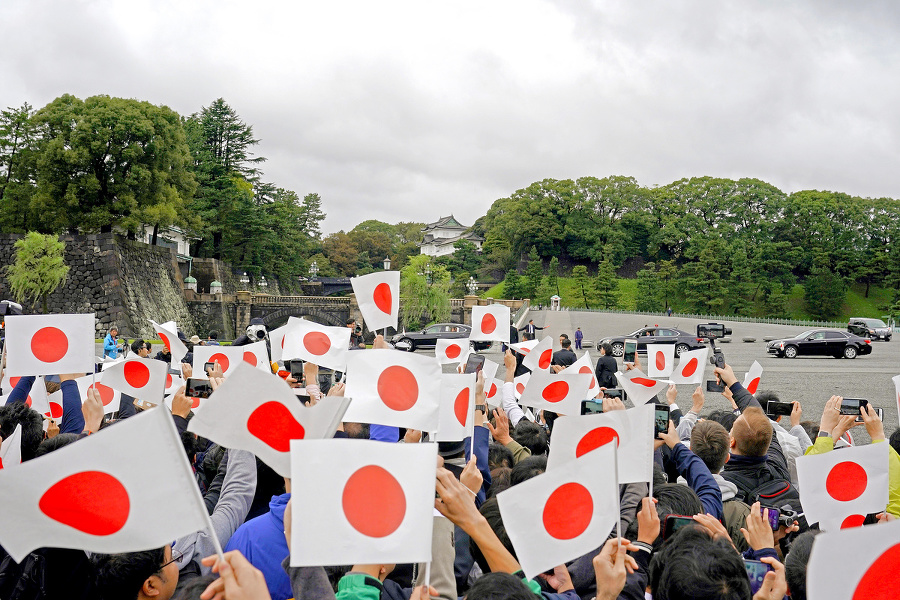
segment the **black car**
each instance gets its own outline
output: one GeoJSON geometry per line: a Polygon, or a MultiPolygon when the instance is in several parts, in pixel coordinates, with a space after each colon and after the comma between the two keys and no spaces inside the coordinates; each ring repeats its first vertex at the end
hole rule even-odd
{"type": "Polygon", "coordinates": [[[612,347],[613,355],[620,358],[624,353],[624,340],[633,338],[637,340],[638,351],[646,352],[646,344],[658,344],[662,343],[675,344],[675,355],[680,356],[682,352],[699,349],[705,347],[705,340],[699,338],[694,334],[679,329],[666,327],[645,327],[627,335],[608,337],[601,340],[599,344],[610,343],[612,347]]]}
{"type": "Polygon", "coordinates": [[[861,337],[868,338],[875,340],[882,339],[886,341],[890,341],[892,334],[892,330],[881,319],[851,317],[847,327],[848,332],[852,333],[861,337]]]}
{"type": "MultiPolygon", "coordinates": [[[[441,323],[428,326],[423,331],[398,333],[391,338],[390,342],[397,348],[412,351],[421,348],[435,348],[437,339],[452,339],[467,338],[470,334],[471,326],[455,323],[441,323]]],[[[491,347],[491,341],[476,341],[471,343],[475,350],[482,350],[491,347]]]]}
{"type": "Polygon", "coordinates": [[[872,353],[872,347],[869,340],[847,332],[832,330],[810,330],[802,333],[793,338],[781,339],[768,342],[767,347],[767,352],[778,357],[794,358],[798,356],[829,356],[852,359],[859,355],[866,355],[872,353]]]}

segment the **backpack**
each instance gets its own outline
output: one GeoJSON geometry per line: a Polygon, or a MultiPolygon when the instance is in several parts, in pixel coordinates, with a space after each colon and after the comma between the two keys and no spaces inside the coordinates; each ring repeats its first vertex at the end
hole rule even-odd
{"type": "Polygon", "coordinates": [[[5,555],[0,564],[0,596],[5,600],[40,600],[48,597],[47,591],[44,555],[33,551],[18,565],[9,555],[5,555]]]}
{"type": "Polygon", "coordinates": [[[758,501],[763,507],[776,508],[783,513],[788,509],[796,513],[795,519],[799,524],[801,532],[806,530],[809,526],[803,513],[798,490],[790,481],[775,474],[767,466],[766,470],[757,472],[762,477],[758,479],[737,471],[722,472],[723,477],[735,484],[739,488],[735,498],[751,505],[758,501]]]}

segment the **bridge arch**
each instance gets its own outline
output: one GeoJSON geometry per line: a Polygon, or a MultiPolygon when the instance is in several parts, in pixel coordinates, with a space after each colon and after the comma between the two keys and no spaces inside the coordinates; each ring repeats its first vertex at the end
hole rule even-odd
{"type": "Polygon", "coordinates": [[[262,318],[269,331],[286,323],[290,316],[306,319],[320,324],[334,326],[344,326],[350,314],[349,305],[343,307],[339,306],[330,307],[326,310],[309,306],[288,306],[272,307],[264,305],[254,305],[251,309],[251,318],[262,318]]]}

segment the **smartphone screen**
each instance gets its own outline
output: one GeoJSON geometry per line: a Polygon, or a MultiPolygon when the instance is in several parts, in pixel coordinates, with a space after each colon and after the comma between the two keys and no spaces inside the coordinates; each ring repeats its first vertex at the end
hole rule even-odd
{"type": "Polygon", "coordinates": [[[694,523],[693,518],[689,516],[677,515],[668,515],[666,518],[663,531],[663,539],[667,539],[676,532],[680,528],[694,523]]]}
{"type": "MultiPolygon", "coordinates": [[[[874,410],[879,419],[879,420],[883,421],[884,420],[883,415],[883,409],[879,407],[872,407],[872,410],[874,410]]],[[[862,417],[861,415],[857,417],[855,422],[860,423],[864,422],[862,417]]]]}
{"type": "Polygon", "coordinates": [[[292,360],[284,361],[285,370],[289,371],[292,378],[299,381],[303,378],[303,369],[304,361],[296,359],[292,360]]]}
{"type": "Polygon", "coordinates": [[[770,566],[760,561],[750,560],[745,560],[745,565],[750,582],[751,588],[751,594],[756,594],[762,586],[766,574],[771,568],[770,566]]]}
{"type": "Polygon", "coordinates": [[[583,415],[594,414],[598,414],[603,412],[602,402],[591,400],[582,400],[581,413],[583,415]]]}
{"type": "Polygon", "coordinates": [[[761,515],[765,515],[765,510],[768,509],[768,518],[769,524],[773,531],[778,530],[779,526],[780,511],[776,508],[771,507],[761,506],[761,515]]]}
{"type": "Polygon", "coordinates": [[[470,354],[467,361],[465,366],[464,373],[476,373],[480,371],[483,367],[486,358],[482,355],[474,354],[470,354]]]}
{"type": "Polygon", "coordinates": [[[210,380],[193,378],[188,378],[185,385],[186,389],[184,394],[189,397],[206,399],[212,394],[212,388],[209,381],[210,380]]]}
{"type": "Polygon", "coordinates": [[[849,398],[843,398],[841,402],[840,413],[844,415],[860,415],[860,408],[868,403],[867,399],[849,398]]]}
{"type": "Polygon", "coordinates": [[[606,389],[603,393],[605,397],[612,398],[622,398],[623,392],[622,388],[612,388],[606,389]]]}
{"type": "Polygon", "coordinates": [[[624,339],[624,347],[623,362],[635,362],[636,353],[637,349],[637,339],[624,339]]]}
{"type": "Polygon", "coordinates": [[[668,431],[669,419],[670,417],[669,406],[665,404],[656,404],[655,407],[654,430],[654,439],[660,439],[659,435],[668,431]]]}
{"type": "Polygon", "coordinates": [[[204,373],[208,373],[213,370],[214,370],[215,366],[215,362],[206,362],[204,365],[204,373]]]}
{"type": "Polygon", "coordinates": [[[724,385],[720,383],[715,380],[706,380],[706,392],[718,392],[720,393],[724,391],[725,387],[724,385]]]}
{"type": "Polygon", "coordinates": [[[793,408],[793,403],[788,402],[768,401],[766,409],[766,413],[768,416],[791,415],[793,408]]]}

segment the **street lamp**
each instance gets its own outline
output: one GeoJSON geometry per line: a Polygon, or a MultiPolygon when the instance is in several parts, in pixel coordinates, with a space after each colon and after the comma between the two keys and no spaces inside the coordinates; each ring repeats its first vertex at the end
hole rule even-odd
{"type": "Polygon", "coordinates": [[[247,272],[243,272],[239,279],[240,283],[244,285],[248,285],[250,282],[247,272]]]}
{"type": "Polygon", "coordinates": [[[383,262],[384,270],[386,271],[390,270],[391,265],[391,261],[389,257],[386,257],[383,262]]]}
{"type": "Polygon", "coordinates": [[[263,276],[262,276],[260,281],[259,284],[260,287],[265,288],[268,286],[268,282],[267,282],[265,277],[263,276]]]}
{"type": "Polygon", "coordinates": [[[468,281],[466,287],[470,295],[474,295],[477,290],[478,283],[473,276],[470,276],[468,281]]]}
{"type": "Polygon", "coordinates": [[[309,271],[312,280],[315,280],[319,271],[319,269],[316,261],[314,260],[310,266],[309,271]]]}

